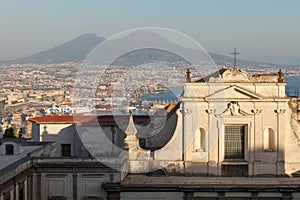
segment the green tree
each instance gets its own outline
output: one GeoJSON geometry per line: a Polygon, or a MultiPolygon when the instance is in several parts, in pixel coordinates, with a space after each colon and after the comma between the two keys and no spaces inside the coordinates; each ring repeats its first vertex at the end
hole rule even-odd
{"type": "Polygon", "coordinates": [[[18,138],[19,136],[19,134],[17,130],[13,130],[15,129],[12,127],[10,127],[6,129],[3,135],[4,138],[18,138]]]}

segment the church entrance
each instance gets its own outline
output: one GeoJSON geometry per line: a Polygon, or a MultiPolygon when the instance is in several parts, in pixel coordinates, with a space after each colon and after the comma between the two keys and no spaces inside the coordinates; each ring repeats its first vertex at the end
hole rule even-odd
{"type": "Polygon", "coordinates": [[[224,141],[224,151],[225,149],[224,159],[227,160],[238,159],[243,161],[245,152],[244,154],[245,138],[245,127],[243,126],[225,126],[224,141]]]}
{"type": "Polygon", "coordinates": [[[225,126],[224,139],[224,164],[222,164],[222,176],[247,176],[248,174],[248,165],[245,163],[241,163],[246,160],[245,159],[245,126],[232,125],[228,126],[225,126]]]}

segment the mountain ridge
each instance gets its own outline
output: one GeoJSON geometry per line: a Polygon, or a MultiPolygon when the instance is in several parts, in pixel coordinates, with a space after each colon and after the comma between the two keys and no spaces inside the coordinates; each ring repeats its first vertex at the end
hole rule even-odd
{"type": "Polygon", "coordinates": [[[86,33],[64,43],[59,45],[57,45],[51,48],[32,55],[6,61],[2,61],[2,63],[11,64],[27,64],[31,63],[42,64],[59,63],[70,62],[79,62],[85,59],[86,55],[90,53],[94,47],[104,40],[106,39],[95,34],[91,33],[86,33]],[[73,50],[76,49],[76,51],[73,50]]]}
{"type": "MultiPolygon", "coordinates": [[[[54,46],[54,47],[38,53],[32,55],[6,61],[0,61],[0,63],[7,64],[30,64],[34,63],[39,64],[52,64],[70,62],[82,62],[91,51],[100,43],[106,39],[104,38],[92,33],[86,33],[64,43],[59,45],[54,46]]],[[[150,52],[147,50],[128,57],[128,59],[121,59],[121,61],[128,64],[141,64],[141,58],[145,58],[144,62],[149,62],[153,61],[153,58],[158,59],[167,60],[174,59],[174,57],[164,54],[160,55],[158,52],[150,52]],[[149,54],[146,57],[145,55],[147,51],[149,54]]],[[[229,56],[208,52],[209,54],[216,63],[220,65],[224,65],[224,63],[228,63],[233,62],[233,58],[229,56]]],[[[296,65],[287,65],[279,64],[267,63],[245,60],[238,59],[238,63],[255,64],[259,65],[266,64],[276,66],[298,66],[296,65]]],[[[121,62],[117,64],[122,64],[121,62]]]]}

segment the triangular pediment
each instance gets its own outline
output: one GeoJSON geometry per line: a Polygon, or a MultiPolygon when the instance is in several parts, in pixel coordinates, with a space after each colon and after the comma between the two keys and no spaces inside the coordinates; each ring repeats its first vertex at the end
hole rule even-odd
{"type": "Polygon", "coordinates": [[[236,85],[233,85],[217,91],[210,95],[204,98],[207,99],[238,99],[236,100],[241,99],[262,99],[262,97],[257,94],[253,92],[243,88],[236,85]]]}

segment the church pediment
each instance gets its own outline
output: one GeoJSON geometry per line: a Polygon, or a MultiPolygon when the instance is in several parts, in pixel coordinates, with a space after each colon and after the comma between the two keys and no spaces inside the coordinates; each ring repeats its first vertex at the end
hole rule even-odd
{"type": "Polygon", "coordinates": [[[204,98],[207,99],[245,99],[262,99],[262,97],[255,93],[251,91],[249,91],[236,85],[234,85],[218,91],[204,98]]]}

